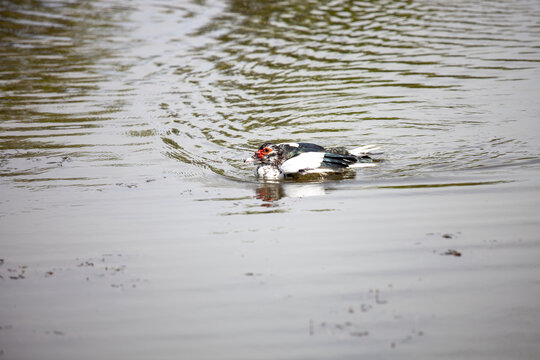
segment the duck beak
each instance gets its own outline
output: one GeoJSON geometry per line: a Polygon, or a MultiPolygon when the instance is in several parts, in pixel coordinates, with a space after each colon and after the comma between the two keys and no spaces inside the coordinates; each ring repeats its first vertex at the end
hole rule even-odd
{"type": "Polygon", "coordinates": [[[259,161],[258,153],[255,153],[254,155],[244,160],[245,163],[251,163],[259,161]]]}

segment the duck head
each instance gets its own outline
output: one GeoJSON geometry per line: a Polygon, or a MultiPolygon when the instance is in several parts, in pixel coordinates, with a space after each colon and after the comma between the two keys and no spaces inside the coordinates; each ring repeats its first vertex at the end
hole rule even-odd
{"type": "Polygon", "coordinates": [[[278,166],[282,163],[282,157],[283,153],[282,149],[278,145],[271,143],[263,143],[255,153],[250,157],[244,160],[247,162],[260,162],[263,164],[278,166]]]}

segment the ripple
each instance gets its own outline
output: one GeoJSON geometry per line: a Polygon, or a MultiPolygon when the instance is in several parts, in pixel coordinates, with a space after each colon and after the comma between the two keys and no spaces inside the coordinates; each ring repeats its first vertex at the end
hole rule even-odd
{"type": "MultiPolygon", "coordinates": [[[[187,178],[223,177],[240,181],[252,178],[252,169],[241,162],[262,141],[311,141],[330,146],[355,146],[372,143],[382,144],[390,161],[377,174],[367,173],[360,176],[398,177],[471,170],[502,167],[540,158],[540,150],[533,135],[538,114],[531,94],[538,93],[540,30],[537,24],[540,8],[536,1],[514,1],[499,3],[440,2],[426,1],[413,2],[311,1],[248,2],[231,0],[227,5],[217,1],[170,4],[164,1],[122,3],[97,1],[89,5],[60,1],[37,6],[9,3],[0,19],[7,56],[1,60],[0,83],[2,107],[10,110],[2,115],[0,143],[4,158],[69,156],[80,159],[77,170],[68,166],[58,178],[83,178],[95,166],[112,168],[138,166],[137,177],[142,178],[150,171],[171,172],[187,178]],[[496,145],[491,140],[506,139],[496,145]]],[[[37,164],[20,169],[3,167],[2,174],[14,179],[22,169],[28,178],[52,179],[50,167],[37,164]]],[[[124,178],[118,172],[102,169],[97,177],[113,184],[124,178]]]]}

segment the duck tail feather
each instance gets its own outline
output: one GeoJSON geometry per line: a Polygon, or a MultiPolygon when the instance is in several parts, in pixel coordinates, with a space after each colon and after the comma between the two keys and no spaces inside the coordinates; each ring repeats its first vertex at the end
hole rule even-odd
{"type": "Polygon", "coordinates": [[[350,150],[349,149],[349,153],[355,156],[359,157],[363,155],[371,155],[375,154],[373,152],[380,149],[380,146],[376,145],[367,145],[365,146],[357,147],[357,148],[350,150]]]}

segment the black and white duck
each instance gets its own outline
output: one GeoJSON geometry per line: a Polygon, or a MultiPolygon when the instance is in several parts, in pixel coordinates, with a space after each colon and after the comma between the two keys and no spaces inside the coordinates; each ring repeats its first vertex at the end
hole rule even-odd
{"type": "Polygon", "coordinates": [[[311,174],[316,173],[323,174],[341,172],[351,168],[372,166],[376,165],[376,160],[372,158],[373,152],[379,148],[374,145],[370,145],[348,150],[343,147],[328,148],[312,143],[286,143],[276,144],[268,142],[262,144],[256,152],[244,161],[258,164],[255,172],[258,177],[266,179],[278,179],[296,175],[297,174],[311,174]]]}

